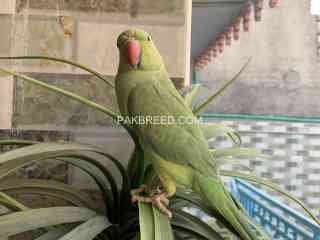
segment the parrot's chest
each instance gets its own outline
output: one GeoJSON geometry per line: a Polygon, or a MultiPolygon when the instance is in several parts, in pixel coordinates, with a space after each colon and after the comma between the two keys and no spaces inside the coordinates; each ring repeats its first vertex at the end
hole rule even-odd
{"type": "MultiPolygon", "coordinates": [[[[116,80],[115,84],[117,99],[119,107],[119,109],[122,115],[126,116],[130,115],[128,113],[127,104],[128,106],[128,100],[132,90],[138,85],[140,84],[154,82],[158,82],[161,77],[161,75],[160,71],[143,71],[135,70],[127,73],[119,74],[116,76],[116,80]]],[[[147,100],[146,98],[146,102],[147,104],[147,100]]]]}

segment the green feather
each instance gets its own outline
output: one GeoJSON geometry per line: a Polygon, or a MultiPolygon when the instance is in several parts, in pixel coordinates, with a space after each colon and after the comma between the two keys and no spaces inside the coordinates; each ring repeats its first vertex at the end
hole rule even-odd
{"type": "Polygon", "coordinates": [[[210,151],[207,140],[196,117],[186,102],[174,87],[165,68],[160,54],[147,33],[141,30],[132,29],[121,34],[118,39],[118,44],[120,56],[120,61],[115,84],[119,108],[123,116],[132,119],[143,119],[139,123],[135,122],[131,126],[139,137],[140,144],[144,153],[144,159],[151,161],[155,172],[159,175],[162,184],[169,195],[174,194],[176,184],[182,185],[196,192],[209,203],[212,209],[219,212],[233,227],[241,238],[245,240],[253,240],[260,239],[259,235],[263,236],[268,239],[264,233],[258,228],[252,228],[253,222],[233,200],[230,194],[226,191],[218,172],[218,166],[210,151]],[[132,40],[139,41],[141,49],[140,63],[136,66],[130,66],[125,42],[132,40]],[[158,119],[163,117],[164,122],[158,119]]]}

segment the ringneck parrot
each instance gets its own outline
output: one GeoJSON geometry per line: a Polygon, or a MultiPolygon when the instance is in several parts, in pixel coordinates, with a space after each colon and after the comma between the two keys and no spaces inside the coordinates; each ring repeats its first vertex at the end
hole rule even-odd
{"type": "MultiPolygon", "coordinates": [[[[130,29],[120,34],[117,41],[120,57],[118,69],[115,81],[116,94],[121,115],[127,119],[146,118],[139,123],[132,121],[132,127],[139,138],[140,144],[143,150],[145,159],[151,161],[153,167],[161,182],[164,191],[156,194],[151,197],[135,197],[139,201],[152,202],[170,217],[171,212],[163,206],[167,199],[175,194],[177,185],[181,185],[194,191],[215,211],[219,213],[234,229],[243,240],[270,239],[259,227],[253,228],[251,220],[226,189],[219,173],[218,167],[209,150],[208,143],[201,130],[197,119],[174,86],[170,79],[161,56],[149,34],[139,29],[130,29]],[[158,121],[162,117],[163,122],[158,121]]],[[[134,193],[139,193],[143,190],[139,189],[134,193]]]]}

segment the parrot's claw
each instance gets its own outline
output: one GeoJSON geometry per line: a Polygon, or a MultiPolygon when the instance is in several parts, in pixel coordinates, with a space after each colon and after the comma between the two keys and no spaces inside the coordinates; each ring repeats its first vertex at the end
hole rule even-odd
{"type": "Polygon", "coordinates": [[[147,186],[146,185],[142,185],[138,188],[134,189],[132,189],[130,193],[131,197],[131,198],[132,203],[141,202],[145,202],[146,197],[144,197],[140,195],[141,193],[146,192],[146,191],[147,186]]]}
{"type": "Polygon", "coordinates": [[[172,212],[168,209],[169,201],[165,192],[158,194],[152,197],[152,204],[159,209],[159,210],[170,218],[172,218],[172,212]]]}
{"type": "Polygon", "coordinates": [[[166,193],[165,192],[161,192],[158,188],[155,192],[151,192],[147,191],[147,186],[143,185],[139,188],[131,190],[132,202],[133,203],[139,202],[150,203],[170,218],[172,217],[172,212],[168,209],[169,201],[169,200],[166,193]],[[141,195],[141,193],[145,193],[149,194],[149,196],[145,196],[141,195]]]}

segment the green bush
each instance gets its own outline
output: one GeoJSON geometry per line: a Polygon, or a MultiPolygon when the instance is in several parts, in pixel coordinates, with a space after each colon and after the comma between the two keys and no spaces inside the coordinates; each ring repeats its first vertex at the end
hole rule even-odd
{"type": "MultiPolygon", "coordinates": [[[[23,140],[10,139],[0,141],[0,145],[13,145],[16,149],[0,154],[0,205],[5,207],[5,211],[0,212],[0,239],[5,239],[23,233],[30,233],[33,239],[41,240],[62,239],[60,240],[119,239],[127,240],[134,239],[150,240],[191,239],[231,239],[237,235],[231,227],[223,222],[218,213],[210,211],[206,204],[195,194],[185,189],[178,189],[176,195],[171,199],[169,208],[174,212],[171,221],[151,205],[140,202],[137,206],[131,203],[130,190],[155,179],[152,169],[144,158],[137,138],[128,125],[123,126],[136,144],[127,168],[118,160],[105,151],[99,148],[81,144],[61,142],[57,143],[41,143],[23,140]],[[69,164],[84,171],[94,179],[98,186],[102,196],[104,208],[99,208],[97,203],[84,191],[61,182],[39,179],[21,179],[5,178],[12,173],[23,166],[51,159],[69,164]],[[32,209],[10,196],[14,192],[16,196],[31,193],[36,196],[49,196],[67,203],[66,206],[60,206],[32,209]],[[190,208],[197,208],[211,217],[211,221],[204,221],[183,209],[190,208]],[[110,171],[103,163],[110,162],[117,169],[117,173],[110,171]],[[115,176],[120,174],[122,180],[119,187],[116,182],[115,176]]],[[[239,156],[265,157],[258,150],[241,147],[241,138],[233,129],[218,123],[203,123],[201,125],[207,140],[221,135],[229,137],[234,144],[232,148],[218,149],[212,149],[212,153],[220,165],[230,161],[239,156]]],[[[107,115],[115,120],[119,116],[117,112],[99,104],[67,91],[22,74],[4,69],[0,69],[3,73],[15,76],[19,79],[27,81],[46,89],[71,98],[107,115]]],[[[212,100],[231,84],[245,67],[220,90],[200,103],[196,103],[195,98],[201,90],[199,85],[194,86],[184,97],[186,102],[198,116],[212,100]]],[[[221,175],[238,177],[264,185],[278,191],[299,204],[306,210],[313,219],[319,222],[300,201],[271,183],[256,177],[239,172],[221,170],[221,175]]],[[[112,87],[111,83],[100,74],[84,66],[62,59],[34,56],[32,57],[17,57],[8,59],[43,59],[71,64],[89,72],[112,87]]],[[[234,164],[242,164],[235,161],[234,164]]]]}

